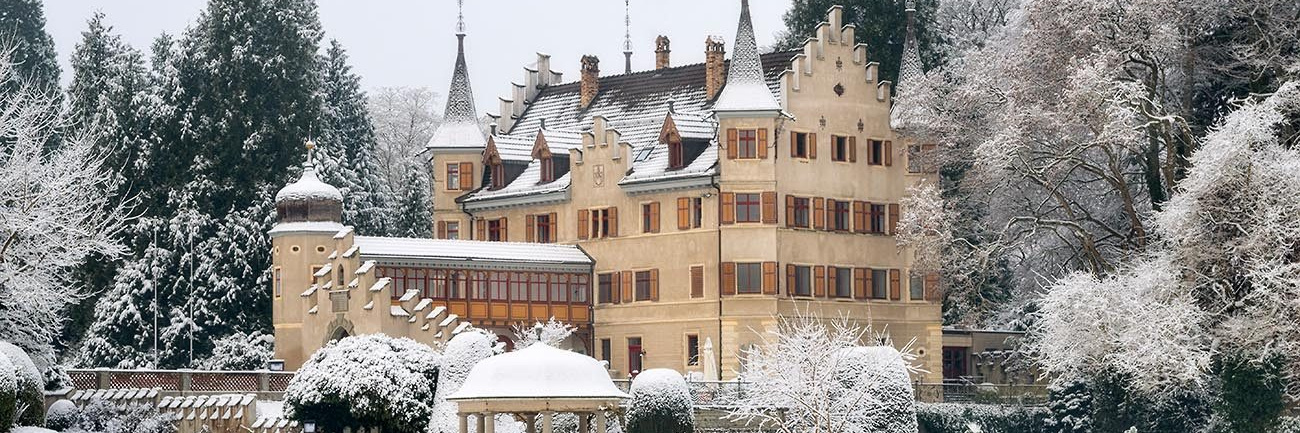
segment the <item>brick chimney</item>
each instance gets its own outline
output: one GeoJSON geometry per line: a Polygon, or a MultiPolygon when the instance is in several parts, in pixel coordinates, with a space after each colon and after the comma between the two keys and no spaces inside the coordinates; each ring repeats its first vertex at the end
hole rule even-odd
{"type": "Polygon", "coordinates": [[[706,58],[705,62],[706,74],[706,94],[707,98],[712,99],[716,97],[722,88],[725,82],[724,75],[725,70],[724,65],[725,52],[724,43],[720,36],[711,36],[706,39],[706,58]]]}
{"type": "Polygon", "coordinates": [[[586,108],[595,98],[599,90],[599,60],[596,56],[584,55],[581,59],[580,101],[580,108],[586,108]]]}
{"type": "Polygon", "coordinates": [[[662,69],[670,67],[670,41],[666,36],[662,35],[657,37],[655,42],[656,46],[655,56],[656,62],[656,69],[662,69]]]}

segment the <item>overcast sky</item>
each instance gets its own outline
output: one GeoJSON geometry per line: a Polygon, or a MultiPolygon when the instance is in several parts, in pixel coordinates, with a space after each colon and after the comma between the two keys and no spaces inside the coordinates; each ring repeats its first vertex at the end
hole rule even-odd
{"type": "MultiPolygon", "coordinates": [[[[509,82],[522,80],[522,66],[534,62],[536,51],[552,54],[552,68],[565,73],[566,82],[576,79],[580,57],[588,53],[600,57],[602,74],[623,73],[624,3],[614,0],[466,0],[467,54],[478,112],[497,111],[497,97],[509,91],[509,82]]],[[[319,12],[326,37],[340,40],[348,51],[353,65],[367,89],[383,86],[427,86],[445,95],[455,55],[456,0],[318,0],[319,12]]],[[[55,39],[65,84],[70,76],[68,58],[94,10],[104,11],[109,24],[131,44],[147,52],[150,41],[163,32],[177,35],[194,22],[207,0],[45,0],[47,30],[55,39]]],[[[662,33],[672,40],[672,62],[676,65],[703,62],[704,39],[709,35],[722,35],[731,51],[739,12],[739,0],[631,0],[633,54],[633,70],[653,68],[653,39],[662,33]]],[[[790,0],[751,0],[751,10],[760,47],[772,44],[790,0]]]]}

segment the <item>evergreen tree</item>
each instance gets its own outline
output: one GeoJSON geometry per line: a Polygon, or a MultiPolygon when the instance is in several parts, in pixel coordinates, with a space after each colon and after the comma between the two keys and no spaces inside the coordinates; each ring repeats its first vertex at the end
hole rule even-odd
{"type": "Polygon", "coordinates": [[[431,222],[432,218],[431,211],[432,207],[428,174],[422,165],[411,164],[406,167],[405,181],[400,185],[395,187],[397,194],[396,213],[393,224],[393,228],[390,232],[391,236],[405,237],[428,238],[432,236],[431,222]]]}
{"type": "MultiPolygon", "coordinates": [[[[776,49],[800,49],[807,38],[812,37],[818,24],[825,21],[827,12],[833,5],[842,5],[844,9],[844,25],[855,25],[855,43],[867,44],[870,61],[880,63],[880,79],[897,83],[907,26],[904,0],[794,0],[790,8],[782,17],[786,27],[777,38],[776,49]]],[[[940,35],[933,30],[934,17],[939,4],[939,0],[917,0],[916,5],[916,30],[922,62],[928,67],[933,67],[943,62],[940,35]]]]}
{"type": "Polygon", "coordinates": [[[39,92],[44,92],[56,97],[59,87],[59,67],[57,63],[53,39],[45,30],[46,23],[41,0],[7,0],[0,3],[0,34],[0,46],[12,50],[8,57],[14,64],[15,80],[5,84],[0,89],[0,98],[7,98],[18,89],[18,81],[27,81],[32,89],[39,92]]]}
{"type": "Polygon", "coordinates": [[[322,59],[321,97],[323,102],[318,143],[320,147],[320,172],[322,180],[340,189],[343,194],[343,222],[356,228],[358,233],[369,235],[386,235],[390,220],[389,189],[377,171],[375,130],[368,113],[367,98],[360,86],[360,78],[351,71],[346,52],[338,40],[330,40],[330,46],[322,59]]]}

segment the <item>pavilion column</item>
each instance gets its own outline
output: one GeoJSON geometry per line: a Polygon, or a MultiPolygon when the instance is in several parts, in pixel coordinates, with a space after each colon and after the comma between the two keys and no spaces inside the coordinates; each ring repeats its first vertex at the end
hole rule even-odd
{"type": "MultiPolygon", "coordinates": [[[[589,420],[590,414],[586,413],[577,413],[579,426],[577,431],[580,433],[590,433],[590,424],[589,420]]],[[[606,433],[604,432],[598,432],[601,433],[606,433]]]]}
{"type": "Polygon", "coordinates": [[[604,410],[596,411],[595,417],[596,421],[596,433],[606,433],[606,416],[604,410]]]}
{"type": "Polygon", "coordinates": [[[553,433],[553,418],[554,412],[550,411],[545,411],[547,412],[543,412],[543,420],[542,433],[553,433]]]}
{"type": "Polygon", "coordinates": [[[469,414],[462,413],[457,415],[459,426],[459,433],[469,433],[468,426],[468,420],[469,414]]]}
{"type": "Polygon", "coordinates": [[[525,430],[526,433],[536,433],[536,413],[531,413],[524,416],[526,429],[525,430]]]}
{"type": "Polygon", "coordinates": [[[484,433],[486,426],[486,421],[484,415],[481,413],[476,414],[477,421],[475,433],[484,433]]]}
{"type": "Polygon", "coordinates": [[[486,412],[479,415],[482,422],[483,428],[479,433],[495,433],[495,414],[490,412],[486,412]]]}

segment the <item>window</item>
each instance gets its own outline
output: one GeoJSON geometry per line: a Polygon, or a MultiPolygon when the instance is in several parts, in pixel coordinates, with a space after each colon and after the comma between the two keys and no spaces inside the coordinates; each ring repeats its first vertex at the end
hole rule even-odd
{"type": "Polygon", "coordinates": [[[699,365],[699,335],[691,334],[686,336],[687,354],[687,366],[695,366],[699,365]]]}
{"type": "Polygon", "coordinates": [[[606,304],[616,302],[614,295],[618,289],[615,279],[615,273],[598,274],[598,303],[606,304]]]}
{"type": "Polygon", "coordinates": [[[852,298],[852,268],[846,267],[838,267],[833,269],[835,270],[835,283],[834,293],[836,297],[845,298],[852,298]]]}
{"type": "Polygon", "coordinates": [[[702,298],[704,295],[704,266],[690,266],[690,284],[691,290],[690,294],[691,298],[702,298]]]}
{"type": "Polygon", "coordinates": [[[792,221],[788,222],[793,226],[806,228],[810,226],[810,212],[809,208],[810,204],[810,199],[805,197],[795,197],[792,201],[793,212],[792,213],[792,221]]]}
{"type": "Polygon", "coordinates": [[[445,223],[446,239],[457,240],[455,239],[460,239],[459,230],[459,221],[449,221],[445,223]]]}
{"type": "Polygon", "coordinates": [[[703,214],[702,209],[702,198],[696,197],[691,199],[691,228],[698,228],[702,226],[702,218],[703,214]]]}
{"type": "Polygon", "coordinates": [[[843,136],[832,136],[832,160],[834,161],[845,162],[849,160],[849,155],[850,151],[848,138],[843,136]]]}
{"type": "Polygon", "coordinates": [[[879,140],[869,140],[870,146],[868,158],[868,163],[872,165],[884,165],[884,142],[879,140]]]}
{"type": "Polygon", "coordinates": [[[642,225],[643,233],[657,233],[659,230],[659,207],[657,202],[642,204],[642,225]]]}
{"type": "Polygon", "coordinates": [[[458,190],[461,183],[460,163],[447,163],[446,170],[445,186],[447,190],[458,190]]]}
{"type": "Polygon", "coordinates": [[[591,217],[591,225],[590,238],[595,239],[609,237],[613,236],[612,225],[613,212],[612,208],[607,208],[603,209],[594,209],[590,211],[591,217]]]}
{"type": "Polygon", "coordinates": [[[569,297],[570,303],[581,304],[587,304],[589,300],[589,295],[588,276],[584,274],[575,274],[570,277],[569,289],[571,294],[569,297]]]}
{"type": "Polygon", "coordinates": [[[492,300],[507,300],[509,289],[512,283],[510,273],[497,271],[489,273],[488,290],[492,300]]]}
{"type": "Polygon", "coordinates": [[[877,299],[887,299],[888,293],[888,270],[871,270],[872,298],[877,299]]]}
{"type": "Polygon", "coordinates": [[[881,234],[885,233],[886,225],[885,221],[886,205],[882,204],[872,204],[870,207],[870,232],[876,234],[881,234]]]}
{"type": "Polygon", "coordinates": [[[793,280],[788,282],[788,288],[793,296],[812,296],[812,292],[811,279],[812,275],[811,268],[808,266],[794,265],[793,280]]]}
{"type": "Polygon", "coordinates": [[[850,223],[850,208],[851,202],[836,200],[831,202],[834,204],[831,210],[833,213],[833,230],[840,231],[849,231],[851,228],[850,223]]]}
{"type": "Polygon", "coordinates": [[[629,375],[635,374],[640,372],[642,368],[642,341],[640,337],[627,337],[628,359],[628,371],[629,375]]]}
{"type": "Polygon", "coordinates": [[[554,221],[551,220],[551,214],[541,214],[533,216],[534,224],[533,229],[535,234],[533,239],[537,242],[542,243],[550,243],[555,242],[555,235],[552,231],[554,221]]]}
{"type": "Polygon", "coordinates": [[[737,158],[754,159],[758,157],[757,145],[759,145],[757,139],[757,130],[738,130],[738,141],[737,158]]]}
{"type": "Polygon", "coordinates": [[[340,289],[344,288],[345,280],[345,267],[340,263],[336,270],[336,280],[335,284],[340,289]]]}
{"type": "Polygon", "coordinates": [[[541,173],[540,172],[541,179],[539,183],[548,183],[554,181],[554,167],[553,160],[549,155],[539,160],[540,169],[541,173]]]}
{"type": "Polygon", "coordinates": [[[492,241],[505,241],[506,219],[504,218],[500,218],[487,221],[487,240],[492,241]]]}
{"type": "Polygon", "coordinates": [[[678,141],[673,140],[668,143],[669,161],[669,170],[681,169],[685,165],[682,150],[682,144],[678,141]]]}
{"type": "Polygon", "coordinates": [[[600,359],[608,364],[611,360],[612,348],[611,339],[606,338],[600,340],[600,359]]]}
{"type": "Polygon", "coordinates": [[[761,222],[761,198],[759,193],[737,193],[735,195],[736,205],[736,222],[761,222]]]}
{"type": "Polygon", "coordinates": [[[491,189],[499,189],[505,186],[505,180],[504,167],[502,163],[500,163],[491,165],[490,173],[491,177],[491,189]]]}
{"type": "Polygon", "coordinates": [[[737,293],[747,294],[761,293],[762,287],[762,274],[761,263],[736,263],[737,293]]]}
{"type": "Polygon", "coordinates": [[[796,132],[792,134],[791,151],[791,156],[797,158],[809,158],[809,142],[807,133],[802,133],[796,132]]]}
{"type": "Polygon", "coordinates": [[[282,296],[283,285],[282,276],[282,271],[281,267],[275,267],[273,273],[273,292],[275,297],[278,298],[282,296]]]}
{"type": "Polygon", "coordinates": [[[447,286],[447,291],[449,299],[463,299],[464,295],[461,288],[462,286],[463,274],[457,272],[453,272],[448,275],[447,286]]]}
{"type": "Polygon", "coordinates": [[[639,271],[634,274],[635,290],[634,296],[636,301],[652,300],[652,280],[650,271],[639,271]]]}
{"type": "Polygon", "coordinates": [[[924,300],[924,294],[925,290],[924,285],[924,277],[914,272],[910,274],[909,285],[909,299],[915,301],[924,300]]]}

